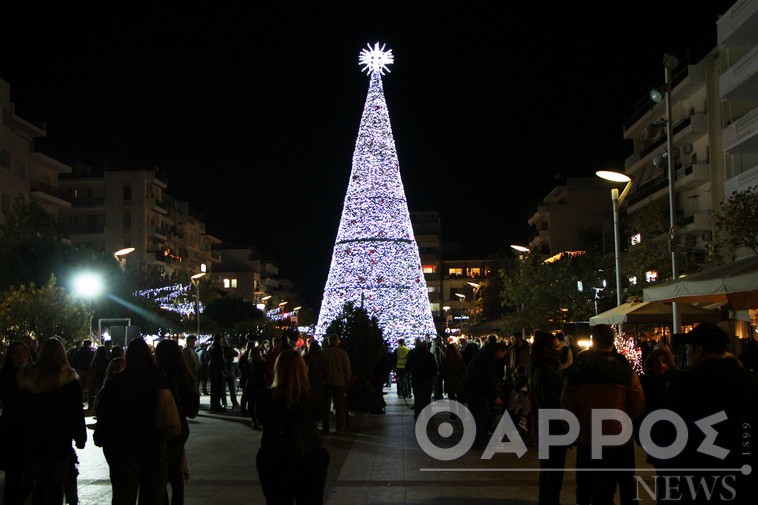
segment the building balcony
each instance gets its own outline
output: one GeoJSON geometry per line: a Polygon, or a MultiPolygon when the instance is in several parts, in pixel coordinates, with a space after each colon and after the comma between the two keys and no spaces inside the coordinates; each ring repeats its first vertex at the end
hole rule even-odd
{"type": "Polygon", "coordinates": [[[71,203],[66,199],[64,194],[56,187],[41,181],[31,180],[31,191],[34,198],[40,201],[44,202],[48,205],[60,208],[71,208],[71,203]]]}
{"type": "Polygon", "coordinates": [[[662,177],[649,182],[639,187],[635,188],[635,191],[628,196],[627,200],[627,204],[630,210],[637,204],[656,198],[660,192],[668,192],[668,178],[662,177]]]}
{"type": "Polygon", "coordinates": [[[753,46],[758,39],[758,0],[737,0],[717,21],[717,42],[719,47],[748,47],[753,46]]]}
{"type": "Polygon", "coordinates": [[[675,191],[682,191],[692,189],[710,181],[710,165],[707,163],[697,163],[684,167],[678,168],[675,173],[675,191]]]}
{"type": "Polygon", "coordinates": [[[105,231],[105,224],[80,224],[78,225],[68,225],[64,227],[65,231],[68,236],[81,235],[104,235],[105,231]]]}
{"type": "Polygon", "coordinates": [[[157,200],[152,200],[152,209],[164,215],[168,215],[168,207],[166,203],[164,201],[155,199],[157,200]]]}
{"type": "Polygon", "coordinates": [[[677,224],[680,228],[679,233],[687,233],[709,231],[711,230],[711,211],[701,211],[685,213],[685,211],[681,209],[676,211],[676,220],[677,224]]]}
{"type": "Polygon", "coordinates": [[[533,248],[541,244],[549,244],[550,240],[550,234],[549,230],[539,230],[535,236],[529,243],[529,248],[533,248]]]}
{"type": "Polygon", "coordinates": [[[102,198],[90,197],[89,198],[83,197],[70,198],[71,205],[76,208],[81,207],[91,208],[100,207],[104,208],[105,204],[105,199],[101,197],[102,198]]]}
{"type": "Polygon", "coordinates": [[[727,126],[722,131],[723,146],[726,153],[733,154],[741,154],[753,152],[758,152],[758,108],[755,108],[727,126]]]}
{"type": "MultiPolygon", "coordinates": [[[[689,57],[686,57],[674,71],[672,77],[672,100],[683,100],[705,84],[705,72],[703,67],[699,65],[689,65],[689,57]]],[[[647,94],[638,101],[634,113],[624,122],[624,138],[632,138],[642,133],[646,125],[664,116],[665,112],[663,103],[655,104],[647,94]]],[[[657,87],[664,86],[661,81],[657,87]]]]}
{"type": "Polygon", "coordinates": [[[156,238],[162,241],[164,241],[168,240],[168,238],[164,231],[155,227],[146,227],[146,231],[148,235],[148,236],[156,238]]]}
{"type": "Polygon", "coordinates": [[[756,46],[741,58],[733,65],[720,75],[719,80],[721,99],[734,101],[743,100],[751,100],[755,98],[758,87],[758,46],[756,46]]]}

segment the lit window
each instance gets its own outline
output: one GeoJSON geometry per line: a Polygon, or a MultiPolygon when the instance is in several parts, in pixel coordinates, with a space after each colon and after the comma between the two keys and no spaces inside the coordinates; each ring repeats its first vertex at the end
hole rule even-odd
{"type": "Polygon", "coordinates": [[[631,246],[632,245],[636,245],[642,242],[642,238],[640,233],[635,233],[637,234],[632,235],[630,239],[631,246]]]}
{"type": "Polygon", "coordinates": [[[231,279],[231,288],[237,288],[237,280],[238,279],[235,278],[231,279]]]}
{"type": "Polygon", "coordinates": [[[646,273],[646,280],[648,283],[655,282],[657,279],[657,275],[658,275],[657,271],[649,271],[647,272],[646,273]]]}
{"type": "Polygon", "coordinates": [[[437,267],[434,265],[423,265],[422,269],[424,274],[435,274],[437,271],[437,267]]]}
{"type": "Polygon", "coordinates": [[[223,281],[223,287],[226,288],[230,288],[231,280],[227,278],[224,278],[223,281]]]}
{"type": "Polygon", "coordinates": [[[463,274],[463,269],[461,268],[449,268],[449,275],[452,276],[462,276],[463,274]]]}
{"type": "Polygon", "coordinates": [[[205,263],[201,263],[200,266],[200,272],[207,272],[207,267],[205,263]]]}
{"type": "Polygon", "coordinates": [[[479,278],[481,275],[481,269],[479,268],[467,268],[466,271],[467,277],[474,278],[479,278]]]}

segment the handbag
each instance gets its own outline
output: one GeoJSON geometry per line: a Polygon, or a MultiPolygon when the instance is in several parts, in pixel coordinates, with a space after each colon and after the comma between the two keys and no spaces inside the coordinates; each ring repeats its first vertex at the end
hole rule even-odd
{"type": "Polygon", "coordinates": [[[156,426],[161,434],[167,439],[171,439],[181,435],[182,429],[178,409],[175,401],[170,389],[164,388],[158,389],[156,406],[154,415],[156,426]]]}

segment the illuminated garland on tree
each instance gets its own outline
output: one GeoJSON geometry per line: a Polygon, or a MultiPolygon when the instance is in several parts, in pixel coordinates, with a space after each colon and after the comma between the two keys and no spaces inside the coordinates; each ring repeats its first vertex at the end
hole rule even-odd
{"type": "Polygon", "coordinates": [[[323,337],[327,327],[338,315],[347,301],[366,308],[370,316],[376,317],[387,341],[393,343],[402,336],[410,344],[413,338],[436,334],[417,245],[414,238],[381,78],[394,59],[391,51],[377,45],[361,51],[359,62],[370,75],[370,83],[353,156],[352,168],[316,330],[317,337],[323,337]]]}
{"type": "Polygon", "coordinates": [[[615,339],[615,347],[620,354],[624,356],[638,375],[643,375],[642,360],[642,352],[640,348],[636,346],[634,337],[629,337],[625,334],[623,335],[617,335],[615,339]]]}
{"type": "MultiPolygon", "coordinates": [[[[172,312],[175,312],[185,317],[195,314],[195,302],[194,298],[190,298],[189,290],[193,289],[191,285],[174,284],[173,285],[152,289],[140,290],[135,292],[134,296],[142,297],[153,301],[160,306],[161,309],[172,312]]],[[[203,307],[201,303],[199,308],[201,313],[203,312],[203,307]]]]}

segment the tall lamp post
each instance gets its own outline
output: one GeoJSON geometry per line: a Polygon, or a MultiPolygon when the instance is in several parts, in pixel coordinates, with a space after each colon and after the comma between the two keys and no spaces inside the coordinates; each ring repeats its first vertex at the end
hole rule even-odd
{"type": "Polygon", "coordinates": [[[478,311],[477,304],[477,295],[481,287],[481,285],[477,283],[468,281],[467,284],[473,287],[473,291],[472,302],[473,306],[474,320],[474,324],[477,324],[478,320],[477,315],[478,311]]]}
{"type": "MultiPolygon", "coordinates": [[[[513,250],[517,251],[519,257],[520,263],[523,262],[524,256],[532,251],[527,247],[516,244],[511,244],[510,246],[513,250]]],[[[522,326],[522,338],[526,339],[525,327],[522,326]]],[[[521,308],[522,313],[524,309],[524,304],[522,300],[521,308]]],[[[523,264],[521,270],[523,273],[523,264]]],[[[523,318],[523,313],[522,316],[523,318]]]]}
{"type": "MultiPolygon", "coordinates": [[[[102,290],[102,277],[96,273],[90,272],[83,272],[76,277],[73,282],[74,291],[80,296],[85,297],[88,299],[90,311],[89,324],[90,339],[94,334],[94,330],[92,325],[94,312],[93,309],[92,298],[98,295],[102,290]]],[[[98,344],[100,343],[98,338],[98,344]]]]}
{"type": "Polygon", "coordinates": [[[626,184],[621,194],[619,195],[618,187],[611,190],[611,196],[613,207],[614,246],[616,286],[616,292],[617,306],[622,305],[622,290],[620,264],[620,249],[619,210],[620,206],[627,195],[631,187],[631,178],[624,174],[612,171],[597,171],[596,174],[600,178],[614,182],[622,183],[626,184]]]}
{"type": "MultiPolygon", "coordinates": [[[[665,103],[666,151],[663,156],[656,156],[654,163],[658,166],[662,165],[662,158],[665,158],[667,165],[670,224],[669,237],[669,247],[671,256],[672,272],[672,279],[678,279],[678,268],[676,254],[675,234],[676,220],[675,197],[675,181],[673,139],[672,106],[671,100],[672,72],[678,65],[678,58],[672,54],[665,54],[663,58],[664,72],[664,86],[662,95],[661,90],[655,89],[650,92],[650,97],[653,102],[658,103],[663,99],[665,103]]],[[[672,302],[672,334],[681,332],[681,315],[678,303],[672,302]]]]}
{"type": "Polygon", "coordinates": [[[197,327],[197,337],[200,338],[200,294],[199,279],[206,275],[206,272],[200,272],[202,273],[195,274],[191,276],[191,282],[195,285],[196,289],[195,311],[197,327]]]}

